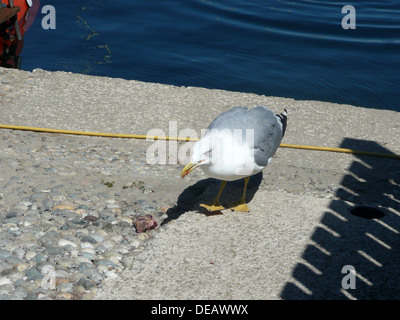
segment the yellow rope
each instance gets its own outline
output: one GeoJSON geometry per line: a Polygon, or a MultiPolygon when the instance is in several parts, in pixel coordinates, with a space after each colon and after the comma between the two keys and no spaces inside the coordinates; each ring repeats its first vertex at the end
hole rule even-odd
{"type": "Polygon", "coordinates": [[[343,148],[323,147],[316,146],[298,145],[285,144],[281,144],[280,147],[287,148],[292,148],[309,150],[326,151],[333,152],[346,153],[371,156],[377,157],[390,158],[400,160],[400,155],[384,153],[371,152],[367,151],[350,149],[343,148]]]}
{"type": "MultiPolygon", "coordinates": [[[[76,135],[95,136],[117,138],[129,138],[140,139],[176,141],[197,141],[200,139],[185,137],[154,136],[131,134],[120,134],[108,133],[92,132],[78,131],[66,130],[43,128],[32,127],[26,126],[4,125],[0,124],[0,128],[6,129],[31,131],[51,133],[67,134],[76,135]]],[[[378,157],[388,158],[400,160],[400,155],[384,153],[371,152],[359,150],[340,148],[313,146],[301,145],[285,144],[283,143],[279,146],[285,148],[290,148],[310,150],[323,151],[345,153],[363,155],[378,157]]]]}
{"type": "Polygon", "coordinates": [[[148,139],[155,140],[172,140],[177,141],[175,140],[182,141],[196,141],[199,139],[192,139],[188,137],[187,138],[175,137],[151,136],[146,135],[130,134],[118,134],[110,133],[90,132],[80,131],[66,130],[43,128],[31,127],[25,126],[3,125],[0,124],[0,128],[18,130],[34,131],[38,132],[55,133],[76,135],[95,136],[103,137],[120,138],[148,139]]]}

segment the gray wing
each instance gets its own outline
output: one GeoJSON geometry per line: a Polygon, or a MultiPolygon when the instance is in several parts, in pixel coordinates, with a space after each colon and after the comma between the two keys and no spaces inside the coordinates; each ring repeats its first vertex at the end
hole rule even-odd
{"type": "Polygon", "coordinates": [[[222,113],[214,119],[211,123],[208,128],[209,130],[216,129],[220,130],[228,128],[237,129],[242,128],[243,126],[242,120],[247,111],[248,111],[246,107],[236,106],[222,113]]]}
{"type": "Polygon", "coordinates": [[[247,122],[250,128],[254,128],[255,132],[254,145],[253,144],[255,161],[258,166],[266,166],[269,160],[276,152],[282,140],[282,127],[279,123],[277,118],[273,112],[264,107],[260,106],[247,112],[246,122],[247,122]]]}
{"type": "Polygon", "coordinates": [[[222,113],[216,118],[212,122],[208,128],[209,130],[216,129],[220,130],[227,129],[233,130],[236,129],[242,129],[242,141],[246,141],[250,147],[254,149],[254,155],[256,164],[260,166],[265,166],[268,164],[268,160],[274,155],[280,144],[282,139],[282,128],[273,112],[265,107],[261,106],[258,106],[250,110],[244,107],[238,106],[222,113]],[[246,136],[246,129],[254,129],[254,141],[247,141],[246,136]]]}

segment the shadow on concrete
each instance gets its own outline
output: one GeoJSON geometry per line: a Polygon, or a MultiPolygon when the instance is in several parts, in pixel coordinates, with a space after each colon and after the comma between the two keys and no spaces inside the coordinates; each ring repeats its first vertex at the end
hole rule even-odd
{"type": "MultiPolygon", "coordinates": [[[[302,258],[295,267],[292,274],[293,278],[285,285],[280,295],[282,299],[400,299],[400,161],[391,159],[357,156],[349,168],[350,173],[344,176],[341,185],[336,194],[337,199],[332,201],[327,212],[323,213],[322,217],[302,255],[302,258]],[[341,269],[347,265],[353,266],[355,270],[355,289],[349,288],[343,290],[342,281],[346,284],[351,284],[351,272],[341,269]]],[[[372,141],[365,141],[346,138],[339,147],[387,153],[392,152],[372,141]]]]}
{"type": "MultiPolygon", "coordinates": [[[[199,206],[202,203],[209,203],[213,201],[218,192],[220,185],[220,181],[212,178],[207,178],[199,181],[193,185],[185,189],[178,198],[177,205],[167,210],[166,214],[168,216],[162,223],[162,225],[167,223],[174,219],[177,219],[181,215],[189,211],[196,211],[207,214],[209,213],[204,208],[199,206]]],[[[241,197],[243,190],[244,180],[240,179],[232,182],[228,182],[221,196],[221,204],[225,206],[233,203],[241,197]]],[[[262,172],[258,173],[258,174],[251,176],[248,185],[246,195],[246,203],[248,203],[252,200],[262,181],[262,172]]],[[[214,214],[208,214],[211,216],[214,214]]]]}

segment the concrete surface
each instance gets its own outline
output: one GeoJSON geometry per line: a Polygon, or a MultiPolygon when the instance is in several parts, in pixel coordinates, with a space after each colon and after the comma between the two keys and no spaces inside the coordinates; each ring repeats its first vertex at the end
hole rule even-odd
{"type": "MultiPolygon", "coordinates": [[[[399,299],[400,271],[399,247],[400,233],[400,161],[388,159],[324,152],[280,148],[272,164],[262,174],[252,178],[249,200],[250,213],[235,213],[225,209],[221,215],[206,215],[197,211],[196,188],[208,181],[200,172],[185,180],[179,178],[181,164],[167,164],[165,168],[176,168],[176,177],[168,179],[159,178],[158,183],[165,198],[177,203],[168,213],[169,217],[156,236],[146,242],[146,246],[120,278],[108,282],[98,291],[96,299],[399,299]],[[369,219],[350,214],[350,209],[361,204],[380,209],[384,214],[382,218],[369,219]],[[356,273],[356,289],[342,289],[342,279],[349,274],[341,269],[346,265],[354,266],[356,273]]],[[[400,112],[365,108],[314,101],[298,101],[291,99],[200,88],[171,86],[151,83],[39,70],[28,72],[0,68],[0,123],[73,130],[139,134],[145,134],[156,127],[168,134],[170,121],[177,121],[177,132],[188,127],[199,133],[221,112],[235,105],[249,106],[264,105],[278,113],[287,108],[289,116],[285,143],[349,148],[400,154],[400,112]]],[[[144,156],[151,142],[136,141],[128,145],[144,156]]],[[[232,187],[232,192],[241,191],[239,184],[232,187]]],[[[216,189],[208,188],[210,198],[216,189]]],[[[153,167],[160,170],[160,164],[153,167]]]]}

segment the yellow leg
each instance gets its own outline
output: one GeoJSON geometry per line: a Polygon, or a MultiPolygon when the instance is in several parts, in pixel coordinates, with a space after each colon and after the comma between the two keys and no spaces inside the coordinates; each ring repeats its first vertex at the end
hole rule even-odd
{"type": "Polygon", "coordinates": [[[212,203],[208,205],[206,204],[200,204],[201,207],[203,207],[209,211],[209,212],[218,211],[225,209],[225,207],[221,206],[220,203],[220,197],[226,185],[226,181],[221,181],[220,188],[218,193],[216,197],[212,203]]]}
{"type": "Polygon", "coordinates": [[[244,178],[244,188],[242,196],[238,203],[233,207],[231,209],[235,211],[244,212],[248,212],[250,211],[245,201],[246,192],[248,183],[250,178],[249,177],[245,177],[247,178],[244,178]]]}

